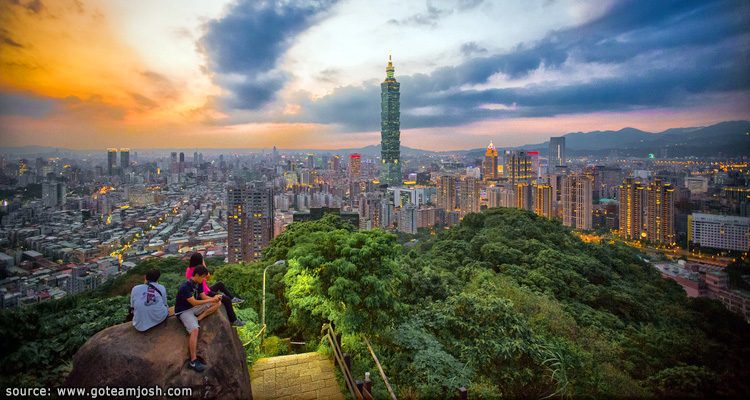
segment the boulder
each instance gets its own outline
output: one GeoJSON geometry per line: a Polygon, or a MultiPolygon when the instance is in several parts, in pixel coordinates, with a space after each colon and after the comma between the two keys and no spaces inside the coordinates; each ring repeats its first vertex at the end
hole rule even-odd
{"type": "Polygon", "coordinates": [[[73,359],[73,368],[66,380],[66,387],[103,387],[118,388],[159,386],[164,392],[168,388],[192,388],[192,398],[251,399],[250,379],[244,348],[222,307],[217,313],[202,319],[198,344],[198,354],[207,364],[205,371],[200,373],[188,368],[189,357],[187,332],[177,317],[169,317],[167,321],[145,332],[139,332],[129,323],[119,324],[100,331],[92,337],[78,350],[73,359]]]}

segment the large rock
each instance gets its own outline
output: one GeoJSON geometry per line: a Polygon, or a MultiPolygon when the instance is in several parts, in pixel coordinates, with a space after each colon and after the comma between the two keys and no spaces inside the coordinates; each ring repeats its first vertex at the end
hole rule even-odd
{"type": "Polygon", "coordinates": [[[130,322],[110,327],[91,337],[76,353],[73,360],[73,368],[66,380],[67,387],[149,387],[160,386],[164,391],[168,388],[191,387],[194,398],[251,399],[250,379],[242,343],[227,318],[223,309],[204,319],[201,323],[198,345],[198,356],[205,360],[207,366],[203,374],[187,368],[189,359],[188,336],[183,324],[175,317],[168,318],[167,322],[142,333],[135,330],[130,322]]]}

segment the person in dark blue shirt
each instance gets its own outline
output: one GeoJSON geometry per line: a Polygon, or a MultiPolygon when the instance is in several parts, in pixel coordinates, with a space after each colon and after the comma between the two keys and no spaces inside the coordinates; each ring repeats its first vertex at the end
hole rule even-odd
{"type": "Polygon", "coordinates": [[[217,311],[221,304],[221,295],[210,296],[203,292],[203,287],[202,283],[208,275],[208,270],[203,265],[195,268],[192,278],[182,283],[178,290],[175,306],[175,314],[179,316],[190,336],[189,341],[190,362],[188,366],[198,372],[204,371],[204,364],[197,357],[197,345],[199,329],[199,321],[217,311]]]}

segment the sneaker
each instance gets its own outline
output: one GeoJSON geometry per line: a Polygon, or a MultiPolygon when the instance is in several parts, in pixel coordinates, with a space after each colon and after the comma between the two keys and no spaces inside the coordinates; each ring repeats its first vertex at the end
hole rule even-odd
{"type": "Polygon", "coordinates": [[[230,301],[234,304],[240,304],[244,302],[244,299],[238,298],[239,297],[235,297],[230,301]]]}
{"type": "Polygon", "coordinates": [[[189,362],[188,366],[189,368],[194,370],[197,372],[203,372],[204,370],[204,364],[198,359],[189,362]]]}
{"type": "Polygon", "coordinates": [[[241,327],[245,325],[245,322],[241,320],[238,319],[231,323],[231,325],[237,327],[241,327]]]}

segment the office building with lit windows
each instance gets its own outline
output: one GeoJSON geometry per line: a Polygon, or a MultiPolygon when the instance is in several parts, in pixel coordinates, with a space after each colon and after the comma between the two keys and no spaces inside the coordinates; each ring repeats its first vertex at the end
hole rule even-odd
{"type": "Polygon", "coordinates": [[[530,155],[525,151],[511,151],[506,153],[504,173],[509,183],[514,184],[525,182],[527,182],[532,179],[534,175],[532,172],[532,161],[530,155]]]}
{"type": "Polygon", "coordinates": [[[674,199],[673,194],[674,190],[671,184],[665,182],[660,179],[656,179],[650,182],[646,189],[646,238],[649,242],[670,245],[674,244],[675,240],[674,225],[674,199]]]}
{"type": "Polygon", "coordinates": [[[261,257],[262,250],[267,247],[273,237],[273,190],[260,183],[249,184],[241,183],[234,183],[227,187],[227,254],[230,263],[255,261],[261,257]]]}
{"type": "Polygon", "coordinates": [[[639,240],[643,231],[643,215],[644,193],[644,187],[640,181],[634,178],[630,177],[625,179],[619,189],[619,213],[620,233],[624,238],[639,240]]]}
{"type": "Polygon", "coordinates": [[[381,84],[381,158],[382,168],[380,182],[392,186],[400,186],[402,183],[402,177],[400,159],[400,84],[394,77],[395,70],[390,55],[386,70],[387,77],[381,84]]]}
{"type": "Polygon", "coordinates": [[[484,159],[482,163],[482,178],[485,180],[494,180],[498,178],[498,159],[499,155],[497,150],[491,141],[486,151],[484,159]]]}
{"type": "Polygon", "coordinates": [[[563,225],[579,229],[588,230],[592,229],[593,201],[593,180],[590,176],[573,174],[562,177],[561,193],[562,201],[562,215],[563,225]]]}
{"type": "Polygon", "coordinates": [[[555,167],[561,167],[566,165],[565,156],[565,137],[551,137],[549,142],[548,155],[548,167],[547,172],[551,173],[555,172],[555,167]]]}
{"type": "Polygon", "coordinates": [[[717,215],[702,213],[694,213],[688,216],[688,240],[690,244],[714,249],[746,252],[750,250],[750,218],[746,217],[722,215],[717,215]]]}

